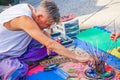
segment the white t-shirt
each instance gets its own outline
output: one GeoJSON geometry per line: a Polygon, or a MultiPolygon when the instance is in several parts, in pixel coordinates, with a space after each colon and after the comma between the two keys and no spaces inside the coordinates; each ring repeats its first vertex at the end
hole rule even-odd
{"type": "Polygon", "coordinates": [[[4,23],[9,21],[17,17],[25,15],[30,17],[31,19],[32,17],[32,13],[28,5],[29,4],[19,4],[17,5],[16,5],[12,7],[9,8],[1,13],[0,14],[0,58],[6,56],[11,56],[18,57],[22,55],[26,51],[27,47],[32,39],[25,31],[13,31],[9,30],[5,27],[3,25],[4,23]]]}

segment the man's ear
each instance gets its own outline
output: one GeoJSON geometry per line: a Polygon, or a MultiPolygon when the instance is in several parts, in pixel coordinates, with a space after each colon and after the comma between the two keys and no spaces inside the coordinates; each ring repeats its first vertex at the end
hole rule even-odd
{"type": "Polygon", "coordinates": [[[38,16],[37,14],[37,19],[39,20],[43,18],[43,15],[39,14],[38,16]]]}

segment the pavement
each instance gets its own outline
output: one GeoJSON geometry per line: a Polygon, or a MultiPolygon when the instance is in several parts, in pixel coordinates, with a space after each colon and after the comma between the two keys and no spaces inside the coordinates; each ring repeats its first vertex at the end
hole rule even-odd
{"type": "MultiPolygon", "coordinates": [[[[54,0],[57,5],[58,5],[60,12],[61,16],[66,15],[64,14],[69,14],[71,13],[76,15],[79,20],[80,28],[80,29],[84,29],[92,27],[97,25],[98,26],[106,26],[105,28],[108,30],[113,32],[114,30],[115,27],[116,31],[119,31],[120,29],[120,25],[119,27],[120,23],[120,0],[54,0]]],[[[42,0],[20,0],[20,3],[28,3],[34,6],[35,7],[39,5],[41,1],[42,0]]],[[[0,8],[0,12],[9,7],[10,6],[2,6],[1,4],[0,8]]]]}
{"type": "Polygon", "coordinates": [[[97,0],[96,6],[101,6],[103,7],[99,8],[100,9],[95,11],[95,12],[85,15],[79,16],[80,25],[81,25],[83,29],[84,27],[82,26],[85,26],[86,29],[86,26],[89,27],[96,25],[101,26],[107,26],[106,29],[112,31],[113,32],[115,27],[116,31],[119,31],[120,29],[120,0],[97,0]]]}

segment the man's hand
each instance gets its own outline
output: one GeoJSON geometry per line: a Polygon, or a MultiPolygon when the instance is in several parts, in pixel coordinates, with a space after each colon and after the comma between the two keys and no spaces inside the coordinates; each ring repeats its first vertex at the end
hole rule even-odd
{"type": "Polygon", "coordinates": [[[112,33],[110,36],[110,37],[113,41],[117,41],[117,37],[118,39],[120,36],[120,32],[116,32],[118,33],[112,33]]]}
{"type": "MultiPolygon", "coordinates": [[[[51,38],[51,36],[48,32],[44,31],[43,32],[47,37],[51,38]]],[[[52,50],[47,48],[47,54],[50,55],[52,51],[52,50]]]]}
{"type": "Polygon", "coordinates": [[[52,51],[52,50],[47,48],[47,54],[50,55],[52,51]]]}
{"type": "Polygon", "coordinates": [[[77,59],[78,61],[84,63],[89,61],[93,63],[94,63],[94,60],[89,54],[85,56],[78,56],[77,59]]]}

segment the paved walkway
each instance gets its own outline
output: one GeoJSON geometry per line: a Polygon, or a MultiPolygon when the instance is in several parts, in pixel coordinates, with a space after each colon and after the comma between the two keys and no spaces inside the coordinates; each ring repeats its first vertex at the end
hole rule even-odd
{"type": "Polygon", "coordinates": [[[96,5],[99,6],[104,6],[100,8],[102,9],[96,10],[96,12],[91,13],[91,14],[79,16],[80,26],[81,24],[82,28],[85,28],[83,26],[89,25],[87,26],[90,27],[94,25],[105,26],[107,25],[107,28],[105,28],[111,31],[113,31],[113,27],[115,26],[116,30],[120,28],[120,0],[97,0],[97,1],[96,5]]]}
{"type": "MultiPolygon", "coordinates": [[[[116,27],[118,31],[120,27],[119,24],[120,26],[120,0],[54,0],[58,6],[60,10],[61,16],[62,16],[66,14],[72,13],[78,16],[79,21],[80,23],[80,27],[81,29],[85,29],[91,27],[95,25],[102,26],[106,26],[106,25],[109,27],[105,28],[111,31],[113,31],[114,24],[115,22],[115,27],[116,27]]],[[[29,3],[34,6],[36,7],[36,6],[40,4],[38,3],[42,0],[20,0],[20,3],[29,3]]],[[[8,7],[9,6],[0,6],[0,11],[1,11],[8,7]]]]}

